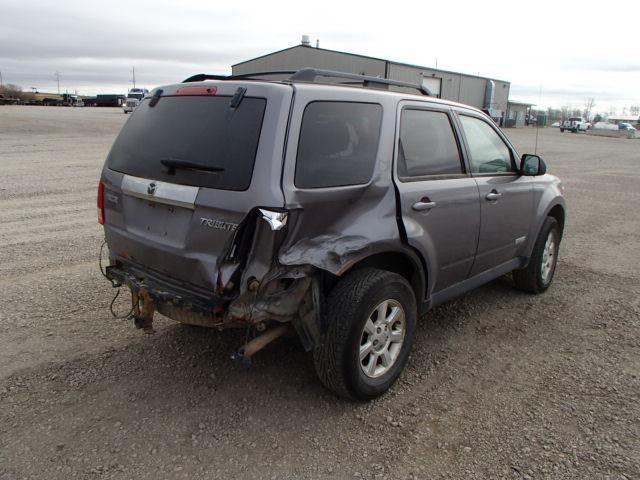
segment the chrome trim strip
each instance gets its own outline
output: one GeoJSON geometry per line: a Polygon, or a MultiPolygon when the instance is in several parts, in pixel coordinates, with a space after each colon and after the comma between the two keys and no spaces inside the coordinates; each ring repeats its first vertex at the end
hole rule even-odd
{"type": "Polygon", "coordinates": [[[128,195],[146,200],[195,210],[195,201],[200,187],[181,185],[154,180],[131,176],[125,174],[122,179],[121,188],[123,192],[128,195]],[[154,190],[152,184],[156,186],[154,190]]]}

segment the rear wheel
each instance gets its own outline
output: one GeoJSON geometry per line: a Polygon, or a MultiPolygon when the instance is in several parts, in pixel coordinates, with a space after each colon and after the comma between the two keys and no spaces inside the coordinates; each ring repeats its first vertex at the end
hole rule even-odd
{"type": "Polygon", "coordinates": [[[327,303],[327,330],[320,345],[314,350],[314,361],[317,373],[323,384],[340,396],[361,400],[368,400],[378,397],[389,389],[398,378],[406,363],[413,343],[416,320],[416,300],[412,289],[403,277],[387,271],[367,268],[353,272],[339,282],[329,296],[327,303]]]}
{"type": "Polygon", "coordinates": [[[564,133],[562,132],[564,132],[564,128],[560,128],[560,132],[564,133]]]}
{"type": "Polygon", "coordinates": [[[537,239],[528,265],[524,269],[516,270],[513,273],[515,284],[518,289],[532,293],[542,293],[550,286],[556,269],[560,240],[560,228],[556,219],[552,217],[547,217],[544,223],[537,239]]]}

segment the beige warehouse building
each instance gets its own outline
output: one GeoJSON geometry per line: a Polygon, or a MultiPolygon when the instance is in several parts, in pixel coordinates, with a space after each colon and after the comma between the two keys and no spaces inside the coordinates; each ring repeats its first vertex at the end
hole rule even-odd
{"type": "Polygon", "coordinates": [[[238,63],[232,66],[232,75],[239,75],[263,72],[294,71],[307,67],[360,74],[425,85],[437,97],[470,105],[485,111],[498,123],[506,123],[508,116],[510,82],[503,80],[402,63],[384,59],[320,48],[310,46],[308,40],[303,36],[303,43],[295,46],[238,63]]]}

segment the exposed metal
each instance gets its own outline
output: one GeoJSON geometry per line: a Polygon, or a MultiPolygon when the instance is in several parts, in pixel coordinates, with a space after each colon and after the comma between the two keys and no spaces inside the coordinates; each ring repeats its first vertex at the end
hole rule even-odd
{"type": "Polygon", "coordinates": [[[268,222],[272,230],[276,231],[281,229],[286,226],[288,215],[287,217],[287,212],[279,212],[262,209],[259,209],[263,219],[268,222]]]}
{"type": "Polygon", "coordinates": [[[232,355],[232,358],[243,363],[249,363],[252,356],[277,339],[281,337],[291,330],[290,329],[289,325],[280,325],[266,331],[241,347],[237,352],[232,355]]]}

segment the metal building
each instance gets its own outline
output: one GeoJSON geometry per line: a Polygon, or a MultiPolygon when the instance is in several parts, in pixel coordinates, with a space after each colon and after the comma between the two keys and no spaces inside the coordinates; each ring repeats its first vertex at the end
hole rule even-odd
{"type": "Polygon", "coordinates": [[[526,121],[528,117],[531,113],[531,109],[535,104],[528,103],[511,100],[509,100],[505,124],[504,126],[509,127],[523,127],[526,125],[526,121]]]}
{"type": "Polygon", "coordinates": [[[467,104],[483,110],[491,115],[497,123],[502,124],[506,118],[510,85],[507,81],[408,64],[372,57],[320,48],[311,47],[305,35],[302,44],[232,65],[232,75],[248,74],[261,72],[288,71],[309,67],[346,72],[422,84],[441,98],[467,104]]]}

